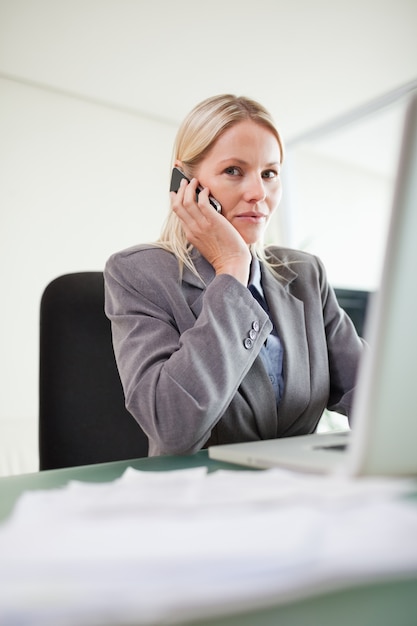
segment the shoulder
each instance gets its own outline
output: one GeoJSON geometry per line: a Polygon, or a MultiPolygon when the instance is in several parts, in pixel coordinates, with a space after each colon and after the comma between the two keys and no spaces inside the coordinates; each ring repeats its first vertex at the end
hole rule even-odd
{"type": "Polygon", "coordinates": [[[105,266],[106,272],[110,272],[120,270],[124,271],[143,272],[147,270],[152,270],[152,273],[156,273],[162,268],[166,271],[175,269],[178,274],[178,262],[174,254],[160,247],[156,244],[139,244],[115,253],[111,255],[107,261],[105,266]]]}
{"type": "Polygon", "coordinates": [[[317,256],[307,252],[296,249],[285,247],[271,245],[265,248],[265,253],[267,258],[280,261],[284,264],[295,262],[302,262],[315,265],[320,261],[317,256]]]}
{"type": "Polygon", "coordinates": [[[174,254],[160,247],[156,244],[139,244],[112,254],[106,263],[104,271],[104,276],[107,283],[115,281],[124,285],[132,287],[135,290],[140,290],[147,284],[152,284],[154,290],[159,281],[165,284],[171,280],[177,282],[179,278],[179,271],[178,262],[174,254]]]}
{"type": "Polygon", "coordinates": [[[106,267],[115,267],[119,266],[134,267],[157,263],[158,264],[177,263],[174,255],[156,244],[139,244],[114,253],[110,256],[106,264],[106,267]]]}
{"type": "Polygon", "coordinates": [[[299,250],[291,248],[276,246],[268,246],[265,250],[265,256],[269,264],[274,268],[277,273],[285,278],[290,278],[290,282],[297,278],[304,278],[316,276],[321,280],[324,279],[326,274],[324,266],[320,258],[313,254],[299,250]]]}

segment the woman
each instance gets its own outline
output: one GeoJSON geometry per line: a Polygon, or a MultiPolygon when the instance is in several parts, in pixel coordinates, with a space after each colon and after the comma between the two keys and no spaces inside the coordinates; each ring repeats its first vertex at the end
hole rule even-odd
{"type": "Polygon", "coordinates": [[[224,95],[205,100],[191,111],[177,133],[173,165],[181,169],[190,181],[183,180],[177,192],[171,192],[171,211],[159,241],[151,245],[139,245],[111,256],[105,268],[106,312],[111,321],[115,353],[128,407],[149,438],[149,455],[190,454],[210,445],[313,433],[325,408],[349,415],[358,363],[364,346],[348,317],[339,307],[320,260],[309,254],[277,247],[263,248],[262,239],[269,220],[279,204],[282,191],[280,172],[283,156],[282,140],[268,112],[259,104],[246,98],[224,95]],[[220,214],[210,205],[209,194],[221,204],[220,214]]]}

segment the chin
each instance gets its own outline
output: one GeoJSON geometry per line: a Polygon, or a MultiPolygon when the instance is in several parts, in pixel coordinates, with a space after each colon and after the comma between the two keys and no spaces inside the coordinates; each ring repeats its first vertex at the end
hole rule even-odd
{"type": "Polygon", "coordinates": [[[258,243],[262,241],[264,236],[264,230],[261,230],[263,231],[256,234],[254,233],[243,233],[241,232],[240,234],[247,245],[252,245],[258,243]]]}

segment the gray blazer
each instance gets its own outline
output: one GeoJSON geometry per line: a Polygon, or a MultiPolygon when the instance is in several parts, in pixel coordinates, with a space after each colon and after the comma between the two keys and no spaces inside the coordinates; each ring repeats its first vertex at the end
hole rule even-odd
{"type": "Polygon", "coordinates": [[[364,347],[349,318],[338,305],[320,260],[309,254],[277,247],[269,248],[269,254],[281,262],[279,280],[261,265],[263,289],[273,321],[284,348],[284,393],[277,408],[272,386],[259,356],[260,350],[272,327],[270,319],[246,287],[229,275],[215,276],[212,266],[196,252],[195,261],[201,280],[186,268],[180,282],[178,264],[174,255],[153,245],[140,245],[114,254],[105,267],[106,313],[111,321],[115,354],[128,409],[149,437],[149,455],[192,453],[208,445],[313,433],[325,408],[349,414],[359,359],[364,347]]]}

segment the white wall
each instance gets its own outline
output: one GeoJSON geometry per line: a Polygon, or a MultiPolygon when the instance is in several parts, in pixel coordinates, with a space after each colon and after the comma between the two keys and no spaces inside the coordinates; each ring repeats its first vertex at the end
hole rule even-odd
{"type": "Polygon", "coordinates": [[[37,470],[38,345],[39,305],[43,289],[54,277],[67,272],[102,269],[107,258],[112,252],[136,243],[155,239],[168,208],[167,184],[175,127],[11,81],[0,79],[0,282],[1,286],[0,341],[2,356],[0,360],[0,474],[37,470]]]}
{"type": "Polygon", "coordinates": [[[294,186],[291,202],[291,227],[292,245],[317,255],[325,262],[329,280],[334,286],[375,291],[379,285],[385,243],[389,221],[396,163],[394,158],[392,175],[388,176],[365,170],[355,165],[329,158],[308,147],[299,147],[291,157],[292,179],[294,186]]]}

